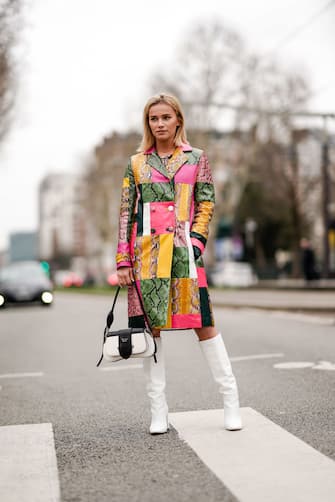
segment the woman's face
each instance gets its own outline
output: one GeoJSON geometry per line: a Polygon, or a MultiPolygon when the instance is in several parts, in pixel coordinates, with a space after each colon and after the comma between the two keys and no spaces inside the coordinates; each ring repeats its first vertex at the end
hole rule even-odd
{"type": "Polygon", "coordinates": [[[177,126],[181,124],[173,108],[169,105],[165,103],[157,103],[159,104],[152,105],[149,110],[148,119],[149,126],[154,137],[156,141],[166,143],[173,142],[175,137],[177,126]]]}

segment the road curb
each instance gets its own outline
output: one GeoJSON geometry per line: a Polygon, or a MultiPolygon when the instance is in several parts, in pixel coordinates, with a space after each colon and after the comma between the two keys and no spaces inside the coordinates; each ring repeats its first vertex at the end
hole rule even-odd
{"type": "Polygon", "coordinates": [[[212,299],[212,305],[218,308],[241,309],[256,309],[270,311],[278,311],[297,312],[301,312],[313,314],[331,314],[335,315],[335,309],[328,307],[315,307],[311,308],[302,306],[296,306],[292,305],[288,306],[261,305],[257,305],[250,303],[240,304],[225,302],[216,301],[212,299]]]}

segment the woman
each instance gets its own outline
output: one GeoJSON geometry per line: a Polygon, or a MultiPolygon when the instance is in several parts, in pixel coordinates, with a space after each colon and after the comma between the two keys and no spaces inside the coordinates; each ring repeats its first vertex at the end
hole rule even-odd
{"type": "Polygon", "coordinates": [[[194,329],[199,339],[201,349],[224,398],[224,427],[229,430],[242,429],[237,386],[222,337],[215,328],[212,310],[202,258],[208,235],[208,228],[214,208],[214,188],[210,169],[206,155],[201,150],[191,147],[187,141],[182,110],[179,101],[173,96],[162,94],[149,99],[144,109],[143,119],[144,133],[138,153],[131,157],[123,181],[120,213],[119,238],[116,260],[119,285],[128,287],[128,310],[130,327],[144,326],[144,316],[132,282],[136,280],[143,299],[145,310],[157,343],[157,364],[150,358],[144,360],[144,368],[147,379],[147,390],[151,406],[152,419],[150,427],[150,434],[166,433],[168,429],[168,408],[165,396],[165,370],[162,344],[159,333],[163,330],[194,329]]]}

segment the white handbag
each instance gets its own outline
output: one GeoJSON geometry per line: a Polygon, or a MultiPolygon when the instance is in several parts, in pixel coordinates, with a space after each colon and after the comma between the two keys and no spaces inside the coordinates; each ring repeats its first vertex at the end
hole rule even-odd
{"type": "MultiPolygon", "coordinates": [[[[155,353],[155,342],[153,336],[144,328],[131,328],[107,333],[103,348],[103,357],[110,362],[115,362],[127,358],[120,354],[120,344],[125,346],[127,344],[131,344],[131,352],[129,356],[131,358],[152,357],[155,353]]],[[[121,352],[122,354],[122,347],[121,352]]]]}
{"type": "Polygon", "coordinates": [[[154,357],[156,363],[156,343],[149,326],[148,320],[145,314],[144,308],[140,294],[137,288],[136,282],[133,282],[137,292],[144,315],[146,327],[141,328],[128,328],[115,331],[111,331],[110,328],[114,320],[114,309],[119,292],[121,288],[119,286],[116,292],[113,303],[112,308],[107,317],[103,338],[103,345],[101,357],[97,364],[99,366],[103,358],[110,362],[116,362],[124,359],[133,358],[139,358],[154,357]]]}

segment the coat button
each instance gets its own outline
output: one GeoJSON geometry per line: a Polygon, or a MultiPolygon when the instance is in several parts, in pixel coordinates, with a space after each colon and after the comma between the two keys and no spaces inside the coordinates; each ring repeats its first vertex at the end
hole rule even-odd
{"type": "Polygon", "coordinates": [[[166,228],[167,231],[172,232],[174,229],[174,227],[170,226],[166,228]]]}
{"type": "Polygon", "coordinates": [[[156,210],[156,208],[152,207],[151,208],[151,212],[155,212],[156,210]]]}
{"type": "Polygon", "coordinates": [[[173,205],[170,205],[167,207],[168,211],[173,211],[174,208],[173,205]]]}
{"type": "Polygon", "coordinates": [[[151,234],[154,234],[156,231],[156,229],[152,228],[151,229],[151,234]]]}

